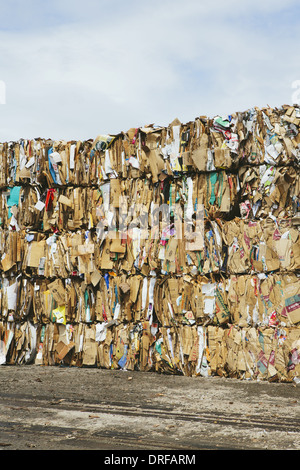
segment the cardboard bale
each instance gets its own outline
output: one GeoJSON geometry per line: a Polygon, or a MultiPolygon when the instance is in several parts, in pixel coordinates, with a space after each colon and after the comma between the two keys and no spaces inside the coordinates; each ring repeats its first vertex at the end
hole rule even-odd
{"type": "Polygon", "coordinates": [[[243,219],[263,219],[271,215],[277,218],[292,217],[296,215],[299,210],[299,183],[300,185],[299,174],[294,166],[278,167],[271,165],[262,165],[257,167],[240,167],[238,175],[240,186],[240,198],[241,196],[240,209],[241,215],[243,219]]]}
{"type": "Polygon", "coordinates": [[[165,128],[151,124],[114,135],[101,135],[85,141],[54,141],[50,139],[34,139],[0,144],[0,210],[1,302],[0,349],[2,363],[63,365],[150,371],[195,376],[215,375],[255,380],[290,381],[299,375],[299,269],[300,265],[299,208],[299,174],[300,115],[299,106],[283,106],[279,108],[255,108],[228,116],[198,117],[184,125],[176,118],[165,128]]]}
{"type": "Polygon", "coordinates": [[[231,320],[230,310],[227,305],[227,286],[225,280],[210,282],[206,277],[194,278],[187,276],[181,277],[170,277],[157,281],[155,289],[155,310],[157,318],[162,326],[168,326],[184,324],[191,325],[225,324],[231,320]]]}
{"type": "Polygon", "coordinates": [[[210,376],[209,356],[207,346],[207,333],[206,328],[193,325],[182,325],[178,328],[174,327],[160,327],[157,333],[152,355],[153,359],[153,369],[157,372],[172,374],[177,374],[189,376],[210,376]]]}
{"type": "Polygon", "coordinates": [[[223,243],[226,247],[227,253],[226,272],[233,274],[243,274],[250,271],[255,272],[272,272],[276,271],[287,272],[296,272],[300,266],[300,238],[299,225],[294,225],[291,219],[269,219],[254,221],[245,221],[236,217],[234,220],[224,222],[222,229],[223,243]]]}
{"type": "Polygon", "coordinates": [[[291,106],[285,105],[275,109],[267,108],[260,109],[258,108],[253,108],[243,113],[237,113],[234,127],[239,137],[239,164],[246,164],[257,165],[265,163],[278,166],[282,165],[298,163],[297,154],[299,131],[299,106],[291,106]]]}

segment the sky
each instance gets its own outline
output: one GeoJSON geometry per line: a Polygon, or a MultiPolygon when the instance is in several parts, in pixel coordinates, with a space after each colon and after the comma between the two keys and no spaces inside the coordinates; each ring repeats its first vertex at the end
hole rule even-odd
{"type": "Polygon", "coordinates": [[[149,1],[123,0],[0,0],[0,142],[41,137],[57,140],[78,140],[93,139],[102,134],[115,134],[148,124],[166,126],[177,117],[183,124],[203,115],[210,117],[223,116],[254,107],[279,107],[284,104],[295,104],[295,99],[300,100],[300,66],[299,55],[300,33],[300,0],[224,0],[153,0],[149,1]]]}

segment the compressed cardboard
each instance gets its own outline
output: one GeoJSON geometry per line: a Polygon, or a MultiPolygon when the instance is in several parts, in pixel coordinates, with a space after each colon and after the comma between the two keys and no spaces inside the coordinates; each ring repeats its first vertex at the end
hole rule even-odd
{"type": "Polygon", "coordinates": [[[279,108],[252,109],[229,116],[199,117],[185,124],[176,118],[166,127],[151,124],[114,135],[102,135],[86,141],[53,141],[49,139],[23,140],[0,144],[0,227],[1,323],[0,364],[38,364],[117,368],[199,376],[215,375],[255,380],[290,381],[299,375],[300,294],[299,289],[300,249],[299,224],[299,175],[300,107],[286,105],[279,108]]]}

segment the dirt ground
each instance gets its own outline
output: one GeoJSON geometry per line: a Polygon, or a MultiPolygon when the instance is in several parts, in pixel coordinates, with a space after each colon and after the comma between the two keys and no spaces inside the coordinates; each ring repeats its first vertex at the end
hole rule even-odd
{"type": "Polygon", "coordinates": [[[124,451],[143,450],[147,451],[260,450],[300,450],[300,384],[292,383],[285,384],[244,381],[214,377],[209,378],[162,375],[156,373],[88,368],[49,367],[24,365],[21,366],[0,366],[1,385],[0,390],[0,450],[79,450],[124,451]]]}

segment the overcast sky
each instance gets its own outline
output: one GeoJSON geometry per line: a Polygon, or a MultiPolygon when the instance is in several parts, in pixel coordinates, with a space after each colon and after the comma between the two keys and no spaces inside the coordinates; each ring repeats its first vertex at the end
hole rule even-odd
{"type": "Polygon", "coordinates": [[[261,107],[268,105],[274,107],[292,103],[292,96],[298,90],[291,87],[298,79],[300,96],[300,66],[299,55],[300,33],[300,0],[209,0],[153,0],[149,1],[123,0],[0,0],[0,81],[5,84],[5,104],[0,104],[0,141],[37,138],[68,139],[82,140],[109,133],[113,134],[150,123],[167,126],[176,117],[185,123],[201,115],[213,116],[229,114],[256,106],[261,107]]]}

